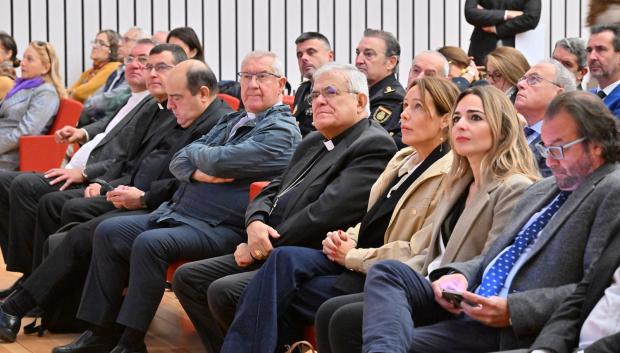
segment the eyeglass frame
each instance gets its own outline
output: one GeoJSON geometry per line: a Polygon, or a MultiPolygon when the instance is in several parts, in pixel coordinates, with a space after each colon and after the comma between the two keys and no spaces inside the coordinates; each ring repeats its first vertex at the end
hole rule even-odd
{"type": "Polygon", "coordinates": [[[282,76],[266,71],[264,71],[256,73],[245,72],[239,71],[236,75],[240,83],[242,80],[246,80],[248,82],[252,82],[256,77],[256,82],[260,84],[265,83],[266,79],[272,76],[278,79],[282,77],[282,76]]]}
{"type": "Polygon", "coordinates": [[[345,94],[357,94],[358,92],[351,91],[345,90],[340,90],[333,86],[326,86],[319,91],[315,90],[310,91],[310,95],[311,101],[313,101],[319,98],[319,96],[323,96],[326,100],[331,100],[338,96],[345,94]],[[335,91],[336,92],[326,94],[326,89],[334,89],[335,91]]]}
{"type": "Polygon", "coordinates": [[[559,146],[544,146],[541,141],[535,145],[537,150],[539,151],[543,158],[551,158],[557,160],[564,160],[564,150],[577,144],[585,141],[589,139],[586,135],[583,137],[579,138],[572,141],[559,146]],[[553,153],[550,153],[550,151],[558,151],[559,156],[553,156],[553,153]]]}
{"type": "Polygon", "coordinates": [[[92,46],[103,47],[110,48],[111,46],[111,44],[108,44],[101,41],[93,40],[89,42],[92,46]]]}
{"type": "Polygon", "coordinates": [[[497,81],[502,78],[504,77],[502,73],[497,70],[495,70],[491,72],[489,70],[486,74],[487,79],[488,78],[492,78],[495,81],[497,81]]]}
{"type": "Polygon", "coordinates": [[[559,84],[553,81],[547,79],[537,74],[533,74],[535,75],[525,75],[521,77],[517,80],[517,84],[525,80],[528,85],[530,86],[534,86],[539,84],[540,82],[545,81],[550,83],[560,88],[562,88],[563,87],[559,84]],[[531,79],[538,80],[537,82],[533,83],[530,82],[531,79]]]}
{"type": "Polygon", "coordinates": [[[144,55],[141,55],[137,57],[131,56],[133,55],[128,55],[123,59],[123,63],[126,65],[130,64],[135,61],[136,61],[141,64],[141,65],[146,66],[148,61],[148,56],[144,55]],[[145,62],[142,62],[138,59],[143,58],[145,62]]]}
{"type": "Polygon", "coordinates": [[[169,65],[165,63],[161,62],[155,65],[149,64],[143,65],[145,66],[141,69],[148,72],[150,72],[154,69],[157,73],[171,69],[175,66],[173,65],[169,65]]]}

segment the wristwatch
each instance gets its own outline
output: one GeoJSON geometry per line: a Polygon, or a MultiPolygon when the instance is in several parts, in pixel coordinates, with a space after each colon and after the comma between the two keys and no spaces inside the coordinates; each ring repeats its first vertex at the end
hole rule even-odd
{"type": "Polygon", "coordinates": [[[145,199],[145,193],[143,192],[141,196],[139,198],[140,203],[141,207],[145,209],[149,207],[148,206],[145,199]]]}

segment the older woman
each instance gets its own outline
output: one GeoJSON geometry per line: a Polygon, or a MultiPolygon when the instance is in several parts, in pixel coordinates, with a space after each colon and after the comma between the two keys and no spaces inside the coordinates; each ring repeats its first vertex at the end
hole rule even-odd
{"type": "Polygon", "coordinates": [[[59,102],[66,94],[59,73],[59,62],[52,44],[37,41],[31,43],[24,53],[21,68],[22,76],[16,80],[15,85],[7,94],[0,106],[0,170],[16,170],[19,164],[18,157],[18,148],[19,138],[24,135],[35,135],[45,133],[51,124],[59,106],[59,102]]]}
{"type": "MultiPolygon", "coordinates": [[[[422,252],[408,254],[402,253],[390,260],[380,262],[382,267],[390,266],[424,276],[440,266],[451,262],[468,260],[484,252],[503,229],[520,195],[539,176],[533,158],[521,129],[516,110],[502,92],[491,86],[478,86],[464,91],[459,97],[451,115],[450,136],[454,154],[454,160],[448,179],[448,188],[437,209],[431,226],[422,229],[413,239],[426,233],[431,239],[429,246],[422,252]]],[[[362,310],[364,317],[372,318],[371,322],[364,321],[364,332],[373,332],[391,337],[378,327],[386,324],[385,318],[396,315],[391,305],[361,304],[363,297],[359,295],[332,299],[324,304],[317,314],[319,347],[321,352],[361,352],[362,310]]],[[[365,344],[377,339],[377,335],[369,335],[363,339],[365,344]]],[[[365,290],[376,287],[376,283],[367,280],[365,290]]],[[[386,349],[392,353],[397,350],[386,349]]]]}
{"type": "Polygon", "coordinates": [[[8,34],[4,32],[0,32],[0,101],[4,98],[10,89],[14,86],[14,82],[16,78],[15,72],[15,68],[19,67],[21,61],[17,59],[17,46],[14,39],[8,34]]]}
{"type": "Polygon", "coordinates": [[[108,77],[117,69],[120,64],[118,56],[118,52],[120,37],[118,33],[112,30],[103,30],[97,33],[95,40],[92,43],[92,47],[90,57],[93,62],[93,67],[87,70],[81,74],[79,79],[67,90],[70,98],[83,102],[105,84],[108,77]]]}
{"type": "Polygon", "coordinates": [[[316,310],[322,302],[334,296],[362,291],[365,271],[377,260],[390,257],[401,251],[401,245],[391,245],[401,242],[407,247],[413,244],[409,252],[417,252],[426,247],[430,238],[424,237],[411,238],[431,217],[440,198],[440,188],[444,184],[452,159],[446,139],[448,113],[458,94],[458,89],[448,80],[428,77],[414,81],[404,101],[404,109],[401,115],[401,127],[404,143],[410,146],[397,153],[374,185],[370,194],[368,210],[361,223],[345,232],[335,231],[327,234],[323,251],[302,247],[282,247],[275,249],[247,288],[239,304],[236,316],[225,340],[222,352],[272,352],[298,337],[298,330],[290,325],[298,315],[290,316],[284,314],[291,308],[299,308],[306,321],[312,321],[316,310]],[[302,285],[313,289],[294,299],[295,293],[302,285]],[[387,242],[386,248],[379,248],[387,242]]]}
{"type": "Polygon", "coordinates": [[[516,98],[518,80],[529,70],[530,66],[524,55],[517,49],[510,47],[498,47],[487,55],[486,61],[487,79],[489,83],[505,93],[513,104],[516,98]]]}

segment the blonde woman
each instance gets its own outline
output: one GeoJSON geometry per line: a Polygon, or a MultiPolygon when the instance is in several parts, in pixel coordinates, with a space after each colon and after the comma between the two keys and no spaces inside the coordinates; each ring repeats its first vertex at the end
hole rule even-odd
{"type": "Polygon", "coordinates": [[[300,338],[298,327],[290,326],[290,322],[312,322],[316,310],[322,302],[334,296],[363,291],[364,273],[376,260],[393,257],[393,252],[399,252],[399,247],[380,249],[384,244],[402,241],[408,245],[411,240],[418,252],[426,247],[430,238],[409,239],[431,218],[441,197],[440,190],[445,181],[453,159],[447,140],[447,132],[449,112],[459,92],[456,86],[446,79],[428,77],[413,82],[404,100],[404,108],[400,118],[403,141],[408,146],[395,155],[373,186],[370,194],[368,210],[361,223],[345,232],[339,231],[329,232],[323,243],[323,250],[292,246],[276,248],[248,286],[237,308],[237,315],[230,328],[221,352],[239,352],[246,351],[265,352],[282,351],[282,346],[300,338]],[[300,314],[288,315],[287,310],[294,307],[304,307],[300,314]],[[304,291],[303,295],[295,296],[295,292],[301,287],[311,287],[313,291],[304,291]],[[258,324],[259,330],[248,330],[258,324]],[[260,345],[252,345],[260,341],[260,345]]]}
{"type": "Polygon", "coordinates": [[[510,47],[498,47],[487,55],[486,61],[487,79],[489,83],[500,90],[505,93],[513,104],[516,98],[518,80],[529,70],[530,66],[524,55],[517,49],[510,47]]]}
{"type": "MultiPolygon", "coordinates": [[[[414,246],[401,243],[401,251],[389,260],[380,262],[376,265],[382,269],[393,269],[422,279],[439,266],[456,261],[466,261],[486,251],[503,229],[520,195],[534,181],[539,178],[533,155],[522,132],[515,108],[501,91],[491,86],[477,86],[460,93],[451,115],[450,126],[450,138],[454,155],[453,162],[447,181],[448,186],[431,223],[411,238],[427,237],[431,239],[427,248],[420,252],[412,251],[414,246]]],[[[333,298],[323,304],[317,314],[317,336],[321,352],[352,352],[361,351],[362,337],[362,295],[333,298]]],[[[384,316],[376,311],[390,307],[386,304],[380,307],[364,304],[364,316],[375,315],[370,322],[364,322],[364,342],[376,342],[379,334],[390,337],[380,325],[386,325],[385,318],[395,313],[386,311],[384,316]]],[[[377,284],[366,280],[366,291],[377,284]]],[[[403,346],[396,350],[389,347],[390,352],[402,351],[403,346]]],[[[430,288],[430,281],[422,281],[430,288]]],[[[369,272],[377,271],[375,266],[369,272]]]]}
{"type": "Polygon", "coordinates": [[[0,107],[0,170],[16,170],[19,164],[18,157],[18,146],[20,137],[26,135],[38,135],[46,132],[51,125],[59,106],[60,99],[66,96],[59,72],[59,61],[55,50],[52,45],[46,42],[35,41],[30,44],[24,53],[21,63],[21,77],[17,79],[14,86],[7,94],[0,107]]]}
{"type": "Polygon", "coordinates": [[[104,85],[109,76],[117,69],[120,64],[118,53],[120,38],[119,34],[112,30],[103,30],[96,34],[95,40],[90,43],[92,44],[90,57],[93,62],[93,66],[81,74],[79,79],[67,90],[70,98],[83,102],[104,85]]]}

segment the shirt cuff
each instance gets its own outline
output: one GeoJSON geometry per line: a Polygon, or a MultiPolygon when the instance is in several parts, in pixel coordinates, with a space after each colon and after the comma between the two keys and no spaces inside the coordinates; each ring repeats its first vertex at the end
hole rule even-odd
{"type": "Polygon", "coordinates": [[[82,128],[81,130],[85,133],[86,140],[83,142],[85,143],[89,141],[90,139],[89,135],[86,129],[82,128]]]}

